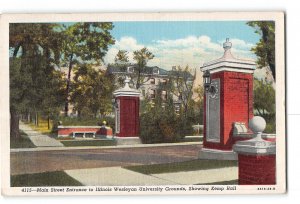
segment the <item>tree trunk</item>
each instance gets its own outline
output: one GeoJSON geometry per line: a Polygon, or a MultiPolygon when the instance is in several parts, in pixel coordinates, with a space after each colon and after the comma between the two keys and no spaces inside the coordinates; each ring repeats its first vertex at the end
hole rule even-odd
{"type": "Polygon", "coordinates": [[[38,112],[36,112],[35,119],[35,124],[38,128],[39,124],[38,117],[38,112]]]}
{"type": "Polygon", "coordinates": [[[17,139],[20,138],[19,125],[19,117],[18,113],[14,110],[9,111],[11,112],[10,130],[10,137],[13,138],[17,139]]]}
{"type": "Polygon", "coordinates": [[[47,118],[48,126],[48,131],[50,128],[50,119],[49,114],[47,118]]]}
{"type": "Polygon", "coordinates": [[[68,73],[67,83],[66,90],[66,94],[65,109],[65,114],[66,118],[68,116],[69,104],[69,93],[70,89],[71,75],[72,68],[73,62],[73,54],[71,54],[70,59],[68,73]]]}

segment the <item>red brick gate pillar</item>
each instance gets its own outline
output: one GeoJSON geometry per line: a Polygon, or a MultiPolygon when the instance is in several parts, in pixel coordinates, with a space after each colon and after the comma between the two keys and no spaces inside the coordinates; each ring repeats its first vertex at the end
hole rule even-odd
{"type": "Polygon", "coordinates": [[[276,146],[275,142],[272,142],[262,139],[262,133],[266,126],[265,120],[262,117],[256,116],[248,123],[250,127],[256,136],[252,139],[244,141],[240,141],[235,144],[233,148],[236,153],[237,151],[238,157],[239,185],[263,185],[276,184],[276,146]]]}
{"type": "Polygon", "coordinates": [[[199,154],[199,158],[208,159],[236,159],[236,156],[232,150],[232,147],[234,143],[233,136],[233,122],[244,122],[248,128],[248,122],[253,116],[253,75],[255,68],[255,62],[246,60],[236,59],[231,53],[232,44],[227,38],[226,41],[223,45],[224,51],[224,55],[220,58],[206,63],[201,67],[201,71],[209,73],[211,81],[211,87],[214,89],[207,89],[204,98],[204,131],[203,148],[199,154]]]}
{"type": "Polygon", "coordinates": [[[126,77],[124,87],[113,92],[114,97],[115,111],[115,137],[114,137],[117,141],[117,145],[129,144],[133,144],[140,143],[139,132],[139,111],[140,93],[138,90],[130,88],[129,85],[130,80],[126,77]]]}

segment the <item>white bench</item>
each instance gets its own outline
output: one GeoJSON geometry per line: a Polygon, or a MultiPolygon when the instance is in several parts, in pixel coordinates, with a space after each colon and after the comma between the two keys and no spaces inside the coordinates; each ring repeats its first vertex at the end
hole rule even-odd
{"type": "Polygon", "coordinates": [[[73,133],[73,138],[77,137],[76,136],[76,134],[82,134],[84,139],[85,137],[86,139],[86,134],[92,134],[94,139],[95,137],[95,133],[97,132],[86,131],[88,132],[84,131],[86,132],[73,132],[72,135],[73,133]]]}

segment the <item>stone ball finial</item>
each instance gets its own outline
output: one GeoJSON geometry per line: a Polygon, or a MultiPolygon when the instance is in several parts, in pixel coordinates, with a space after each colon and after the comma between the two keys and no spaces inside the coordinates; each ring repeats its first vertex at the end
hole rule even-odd
{"type": "Polygon", "coordinates": [[[266,123],[265,119],[259,116],[254,116],[249,122],[249,126],[251,130],[255,133],[263,132],[264,131],[266,127],[266,123]]]}

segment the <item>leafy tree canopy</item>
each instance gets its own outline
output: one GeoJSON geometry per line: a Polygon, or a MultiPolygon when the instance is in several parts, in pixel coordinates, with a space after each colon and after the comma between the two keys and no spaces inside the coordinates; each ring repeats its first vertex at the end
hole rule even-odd
{"type": "Polygon", "coordinates": [[[257,44],[251,50],[256,54],[258,58],[257,63],[261,69],[263,67],[267,67],[271,70],[274,81],[276,80],[275,51],[275,22],[273,21],[252,21],[247,23],[247,24],[252,27],[256,29],[255,33],[260,34],[261,38],[257,44]]]}

